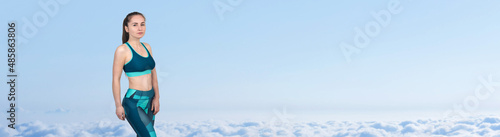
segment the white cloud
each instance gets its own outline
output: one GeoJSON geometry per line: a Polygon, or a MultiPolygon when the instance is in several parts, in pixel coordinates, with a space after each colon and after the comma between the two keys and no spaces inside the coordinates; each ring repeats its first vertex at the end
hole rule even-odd
{"type": "Polygon", "coordinates": [[[71,111],[69,109],[61,108],[56,108],[58,109],[46,111],[46,113],[67,113],[71,111]]]}
{"type": "MultiPolygon", "coordinates": [[[[158,136],[167,136],[212,137],[235,136],[258,136],[269,137],[292,136],[329,136],[342,137],[346,136],[367,137],[392,136],[405,136],[409,137],[418,136],[494,136],[500,134],[500,117],[492,116],[483,116],[479,117],[457,120],[447,119],[431,120],[403,121],[381,122],[383,121],[367,121],[363,122],[343,121],[309,122],[300,122],[277,125],[272,125],[267,122],[249,121],[241,122],[212,120],[191,122],[172,122],[156,121],[155,126],[158,136]]],[[[116,120],[117,121],[101,120],[102,121],[73,123],[69,124],[47,124],[40,121],[36,121],[19,124],[16,130],[5,127],[0,128],[0,136],[51,137],[80,136],[78,137],[99,136],[113,136],[134,137],[135,133],[127,122],[116,120]]]]}

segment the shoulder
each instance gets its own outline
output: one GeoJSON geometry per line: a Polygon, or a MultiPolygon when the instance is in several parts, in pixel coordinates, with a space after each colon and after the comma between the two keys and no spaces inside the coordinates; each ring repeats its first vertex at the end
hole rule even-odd
{"type": "Polygon", "coordinates": [[[128,48],[127,50],[128,46],[125,44],[121,44],[123,45],[119,45],[116,49],[115,54],[124,54],[128,52],[128,48]]]}
{"type": "Polygon", "coordinates": [[[146,42],[142,42],[145,46],[147,49],[151,51],[151,46],[147,43],[146,42]]]}

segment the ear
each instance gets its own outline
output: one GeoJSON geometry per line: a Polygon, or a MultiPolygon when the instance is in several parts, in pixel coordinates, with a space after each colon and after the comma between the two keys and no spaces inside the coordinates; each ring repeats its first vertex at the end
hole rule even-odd
{"type": "Polygon", "coordinates": [[[128,33],[129,33],[128,26],[124,26],[125,31],[128,33]]]}

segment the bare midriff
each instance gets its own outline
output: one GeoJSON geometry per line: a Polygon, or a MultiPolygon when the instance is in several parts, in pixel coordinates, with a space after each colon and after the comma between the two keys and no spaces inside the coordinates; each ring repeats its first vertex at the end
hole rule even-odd
{"type": "Polygon", "coordinates": [[[147,75],[143,75],[134,77],[128,77],[129,83],[129,87],[130,89],[134,89],[142,91],[148,91],[152,89],[152,74],[145,74],[147,75]]]}

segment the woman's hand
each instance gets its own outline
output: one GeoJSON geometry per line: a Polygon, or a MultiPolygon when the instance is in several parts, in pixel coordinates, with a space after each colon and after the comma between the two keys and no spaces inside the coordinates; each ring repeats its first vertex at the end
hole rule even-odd
{"type": "Polygon", "coordinates": [[[159,111],[159,107],[160,109],[159,104],[159,98],[155,98],[157,97],[153,98],[152,103],[151,112],[152,110],[154,115],[156,115],[159,111]]]}
{"type": "Polygon", "coordinates": [[[116,113],[117,117],[121,120],[125,120],[125,116],[124,109],[122,106],[120,106],[116,108],[116,113]]]}

